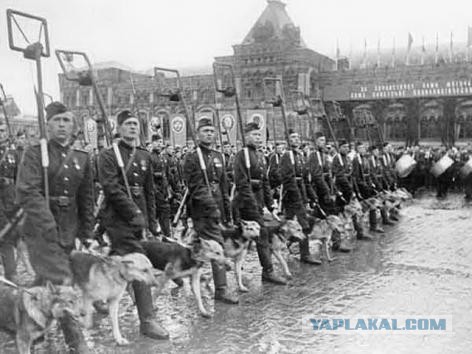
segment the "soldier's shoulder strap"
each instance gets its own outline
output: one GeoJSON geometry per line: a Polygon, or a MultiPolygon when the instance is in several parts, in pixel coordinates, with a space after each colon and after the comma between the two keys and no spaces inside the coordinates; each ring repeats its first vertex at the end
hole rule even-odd
{"type": "Polygon", "coordinates": [[[149,153],[149,152],[144,146],[138,145],[140,146],[136,146],[136,150],[143,151],[149,153]]]}
{"type": "Polygon", "coordinates": [[[80,154],[84,154],[88,155],[90,153],[87,150],[79,148],[76,147],[76,148],[71,149],[73,150],[73,151],[78,153],[80,154]]]}

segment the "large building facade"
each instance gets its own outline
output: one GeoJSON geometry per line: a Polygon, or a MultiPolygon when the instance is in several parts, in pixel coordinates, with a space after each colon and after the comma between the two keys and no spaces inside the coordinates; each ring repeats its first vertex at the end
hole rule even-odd
{"type": "MultiPolygon", "coordinates": [[[[269,141],[283,139],[284,134],[280,108],[266,102],[280,92],[280,87],[273,86],[273,81],[264,82],[264,78],[276,78],[282,81],[289,127],[299,131],[303,140],[310,140],[314,131],[325,130],[329,134],[329,121],[337,138],[360,139],[375,141],[390,140],[412,144],[425,141],[451,143],[472,138],[472,64],[467,62],[419,64],[353,69],[306,47],[298,27],[293,24],[286,11],[285,4],[278,0],[268,0],[267,7],[241,43],[233,46],[233,56],[215,57],[215,63],[231,64],[234,68],[235,88],[239,94],[242,118],[246,121],[259,119],[264,136],[269,141]]],[[[181,103],[170,101],[164,94],[177,86],[176,80],[159,72],[155,76],[136,73],[114,65],[96,70],[101,93],[110,117],[125,108],[136,110],[145,124],[148,138],[158,126],[165,139],[174,144],[183,144],[189,137],[185,127],[184,110],[181,103]]],[[[238,137],[235,98],[215,93],[215,81],[210,69],[208,74],[182,76],[183,95],[190,108],[192,122],[205,115],[219,120],[223,136],[233,144],[238,137]]],[[[83,119],[97,118],[95,98],[91,89],[66,80],[63,74],[59,74],[61,99],[83,119]]],[[[223,88],[234,86],[228,71],[217,65],[216,83],[223,88]]]]}

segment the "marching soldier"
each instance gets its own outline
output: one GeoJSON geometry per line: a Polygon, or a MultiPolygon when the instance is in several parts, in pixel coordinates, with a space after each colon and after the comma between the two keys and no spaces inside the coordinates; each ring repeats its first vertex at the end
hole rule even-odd
{"type": "Polygon", "coordinates": [[[175,148],[171,145],[167,145],[165,152],[165,158],[168,172],[167,177],[168,182],[171,188],[171,194],[169,202],[170,203],[171,213],[173,216],[177,210],[179,205],[179,201],[182,196],[182,189],[183,185],[182,183],[183,177],[181,173],[181,166],[180,161],[176,158],[175,153],[175,148]]]}
{"type": "MultiPolygon", "coordinates": [[[[362,199],[368,199],[376,194],[373,184],[370,177],[369,167],[369,163],[366,156],[366,147],[361,141],[356,144],[357,155],[352,162],[352,172],[353,182],[357,187],[358,192],[362,199]]],[[[377,224],[376,209],[371,209],[369,212],[369,218],[370,230],[374,232],[383,233],[384,231],[377,224]]],[[[363,240],[372,240],[372,238],[364,233],[361,227],[360,220],[353,225],[356,227],[357,234],[357,238],[363,240]]]]}
{"type": "MultiPolygon", "coordinates": [[[[152,233],[156,232],[157,225],[155,219],[155,196],[151,156],[144,148],[136,145],[140,132],[139,120],[129,110],[124,110],[117,115],[117,123],[120,139],[118,143],[118,148],[124,163],[124,172],[119,166],[113,148],[105,149],[100,153],[98,170],[100,182],[103,188],[106,204],[103,214],[103,224],[106,229],[111,241],[111,250],[110,254],[123,255],[134,252],[144,253],[140,242],[143,233],[149,229],[152,233]],[[131,198],[128,194],[125,179],[127,179],[131,198]]],[[[140,323],[140,331],[143,335],[156,339],[168,339],[170,334],[154,320],[152,292],[149,286],[142,282],[132,282],[140,323]]]]}
{"type": "Polygon", "coordinates": [[[245,135],[246,147],[249,159],[249,171],[244,149],[242,149],[236,154],[234,164],[234,175],[236,188],[235,203],[239,215],[241,219],[251,221],[257,221],[261,227],[260,231],[260,235],[257,241],[257,251],[260,263],[262,267],[262,280],[276,284],[284,285],[286,283],[285,279],[278,276],[274,272],[269,244],[269,235],[263,219],[263,208],[266,207],[271,212],[273,202],[267,177],[267,167],[263,154],[257,150],[261,144],[261,135],[259,127],[256,123],[248,123],[245,127],[245,135]]]}
{"type": "MultiPolygon", "coordinates": [[[[313,224],[314,220],[307,215],[306,207],[309,203],[304,177],[304,163],[301,154],[298,150],[300,143],[300,139],[298,133],[291,131],[289,135],[290,150],[283,154],[280,164],[280,174],[283,190],[282,204],[287,218],[291,219],[296,216],[298,221],[302,227],[304,233],[308,235],[313,224]],[[291,155],[293,153],[293,162],[291,155]]],[[[321,250],[321,243],[318,239],[314,253],[310,256],[309,244],[309,240],[307,236],[304,241],[300,241],[300,261],[309,264],[321,264],[320,254],[321,250]]]]}
{"type": "MultiPolygon", "coordinates": [[[[11,148],[6,124],[2,121],[0,124],[0,229],[4,227],[8,222],[15,210],[15,182],[17,170],[17,166],[19,162],[17,152],[11,148]]],[[[16,278],[16,263],[14,251],[18,240],[18,232],[13,230],[2,240],[0,240],[0,252],[4,269],[4,274],[5,278],[15,282],[16,278]]]]}
{"type": "Polygon", "coordinates": [[[335,180],[335,186],[340,192],[344,200],[341,205],[343,206],[349,203],[351,199],[353,191],[352,187],[349,181],[349,177],[351,172],[351,164],[349,160],[347,155],[349,151],[349,145],[346,140],[340,140],[339,143],[339,153],[334,156],[332,164],[332,170],[333,176],[335,180]]]}
{"type": "MultiPolygon", "coordinates": [[[[377,191],[387,190],[390,189],[388,182],[384,176],[384,171],[379,156],[379,148],[373,144],[370,148],[371,154],[368,160],[369,162],[370,177],[377,191]]],[[[394,223],[389,220],[388,209],[384,206],[380,208],[382,221],[383,225],[394,225],[394,223]]]]}
{"type": "MultiPolygon", "coordinates": [[[[69,263],[69,255],[74,247],[75,238],[86,239],[93,237],[93,213],[92,172],[87,152],[71,148],[71,141],[75,123],[73,114],[60,102],[54,102],[46,107],[47,128],[49,133],[48,152],[50,165],[48,169],[49,185],[49,209],[46,203],[41,161],[41,150],[39,144],[26,149],[18,174],[17,189],[17,198],[26,215],[23,230],[23,234],[27,245],[31,263],[37,276],[35,283],[43,286],[47,280],[57,284],[71,285],[72,275],[69,263]]],[[[71,315],[66,315],[59,321],[71,353],[89,353],[88,349],[78,323],[71,315]]]]}
{"type": "MultiPolygon", "coordinates": [[[[208,178],[209,186],[206,183],[203,170],[200,165],[197,151],[188,152],[184,164],[184,174],[189,192],[188,210],[198,237],[213,239],[222,244],[223,240],[221,233],[221,222],[227,224],[231,221],[230,210],[230,206],[227,182],[227,177],[224,171],[223,160],[221,153],[210,148],[215,138],[215,128],[211,120],[207,118],[203,118],[199,120],[197,130],[197,136],[205,164],[208,178]]],[[[237,297],[231,296],[227,288],[226,269],[215,262],[212,262],[212,269],[215,288],[215,300],[230,304],[236,304],[240,301],[237,297]]]]}
{"type": "Polygon", "coordinates": [[[269,156],[269,163],[268,174],[269,182],[271,189],[276,189],[281,184],[280,177],[279,168],[281,156],[283,155],[284,145],[280,143],[277,143],[273,152],[269,156]]]}
{"type": "Polygon", "coordinates": [[[170,196],[170,187],[167,179],[168,173],[168,168],[166,159],[162,156],[163,140],[158,134],[152,135],[152,143],[151,160],[154,179],[155,193],[156,209],[156,213],[162,233],[167,237],[171,237],[171,232],[170,223],[171,213],[169,200],[170,196]]]}
{"type": "Polygon", "coordinates": [[[228,182],[233,183],[234,180],[233,175],[233,167],[232,165],[233,161],[232,157],[231,144],[228,142],[224,142],[223,145],[223,151],[225,163],[225,168],[227,172],[228,180],[228,182]]]}
{"type": "Polygon", "coordinates": [[[327,182],[325,172],[328,167],[328,162],[324,150],[326,146],[326,139],[323,133],[319,132],[315,132],[315,144],[316,144],[314,152],[309,157],[309,170],[311,175],[312,185],[318,197],[320,206],[325,212],[329,212],[332,208],[332,202],[330,196],[330,189],[327,182]]]}
{"type": "Polygon", "coordinates": [[[395,170],[395,159],[392,153],[392,146],[386,141],[381,148],[381,162],[383,169],[384,174],[384,178],[386,179],[389,186],[392,191],[396,189],[397,182],[397,178],[395,170]]]}

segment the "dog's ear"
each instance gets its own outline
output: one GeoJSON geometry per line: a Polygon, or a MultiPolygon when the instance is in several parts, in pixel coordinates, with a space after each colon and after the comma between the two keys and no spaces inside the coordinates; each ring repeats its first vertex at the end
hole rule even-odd
{"type": "Polygon", "coordinates": [[[48,280],[46,283],[46,289],[49,293],[54,294],[58,293],[58,289],[53,285],[51,281],[48,280]]]}
{"type": "Polygon", "coordinates": [[[201,238],[200,237],[200,242],[202,247],[204,247],[209,248],[211,245],[209,241],[210,240],[208,240],[201,238]]]}

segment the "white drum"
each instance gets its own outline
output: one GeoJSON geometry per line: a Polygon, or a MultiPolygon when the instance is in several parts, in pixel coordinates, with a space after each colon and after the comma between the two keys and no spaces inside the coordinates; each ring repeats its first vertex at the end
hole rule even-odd
{"type": "Polygon", "coordinates": [[[443,174],[454,162],[448,155],[444,155],[440,160],[436,162],[434,166],[431,168],[431,172],[436,178],[443,174]]]}
{"type": "Polygon", "coordinates": [[[460,171],[463,178],[467,177],[472,171],[472,157],[469,157],[469,159],[461,169],[460,171]]]}
{"type": "Polygon", "coordinates": [[[396,163],[395,167],[399,177],[404,178],[408,176],[412,171],[416,165],[417,163],[414,159],[413,157],[408,154],[404,154],[396,163]]]}

